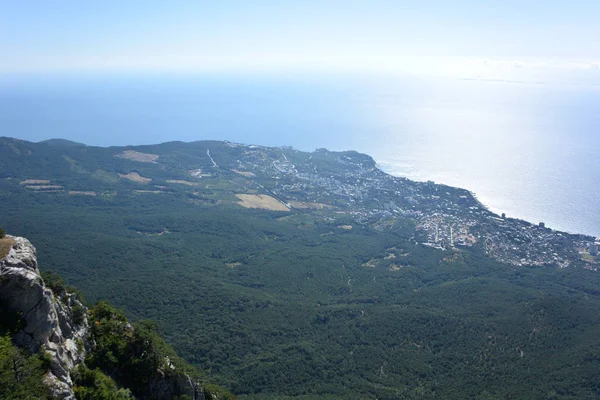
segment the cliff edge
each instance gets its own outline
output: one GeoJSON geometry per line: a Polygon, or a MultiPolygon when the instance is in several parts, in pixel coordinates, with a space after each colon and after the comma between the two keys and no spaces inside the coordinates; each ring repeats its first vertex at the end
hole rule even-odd
{"type": "Polygon", "coordinates": [[[17,312],[25,323],[23,328],[14,337],[14,343],[35,353],[41,349],[50,357],[50,369],[44,378],[54,398],[74,399],[73,384],[69,373],[75,365],[82,363],[85,358],[85,348],[83,344],[88,330],[87,318],[74,316],[74,310],[85,310],[84,306],[76,299],[75,295],[64,292],[56,294],[46,287],[38,269],[36,251],[34,247],[26,238],[9,236],[2,240],[11,244],[7,254],[0,261],[0,304],[8,311],[17,312]]]}

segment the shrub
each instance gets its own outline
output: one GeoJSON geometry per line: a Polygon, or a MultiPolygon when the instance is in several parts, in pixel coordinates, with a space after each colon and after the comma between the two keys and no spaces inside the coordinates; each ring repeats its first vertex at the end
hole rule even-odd
{"type": "Polygon", "coordinates": [[[130,391],[125,389],[120,389],[113,380],[98,369],[89,369],[84,365],[80,365],[71,372],[71,376],[73,380],[75,396],[79,400],[125,400],[134,399],[130,391]]]}
{"type": "Polygon", "coordinates": [[[43,380],[44,373],[46,372],[47,366],[42,353],[39,356],[18,348],[13,345],[9,336],[0,336],[0,399],[10,399],[29,400],[50,399],[48,388],[44,385],[43,380]]]}
{"type": "Polygon", "coordinates": [[[86,309],[78,304],[77,304],[72,307],[73,318],[73,322],[77,325],[81,325],[84,322],[86,314],[86,309]]]}
{"type": "Polygon", "coordinates": [[[41,275],[46,287],[50,288],[56,297],[61,296],[65,291],[65,284],[62,278],[57,274],[50,271],[43,271],[41,275]]]}

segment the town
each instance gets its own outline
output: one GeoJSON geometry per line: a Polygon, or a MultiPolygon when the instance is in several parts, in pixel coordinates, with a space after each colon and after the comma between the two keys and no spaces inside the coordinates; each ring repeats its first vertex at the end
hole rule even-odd
{"type": "Polygon", "coordinates": [[[386,174],[377,167],[375,161],[368,156],[354,152],[338,153],[320,149],[313,153],[303,153],[287,147],[276,149],[257,146],[246,147],[237,164],[237,169],[251,172],[264,190],[283,203],[288,204],[293,201],[328,204],[354,218],[358,224],[373,224],[382,220],[395,221],[409,218],[416,221],[414,239],[424,245],[445,249],[478,246],[491,258],[515,266],[557,266],[563,268],[576,265],[595,270],[600,266],[600,259],[598,255],[599,239],[591,236],[565,233],[553,230],[540,223],[534,224],[526,221],[492,213],[468,191],[431,182],[418,182],[386,174]]]}

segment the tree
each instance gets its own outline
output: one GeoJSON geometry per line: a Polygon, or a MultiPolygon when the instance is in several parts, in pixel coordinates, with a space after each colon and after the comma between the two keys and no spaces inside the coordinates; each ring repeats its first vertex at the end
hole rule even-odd
{"type": "Polygon", "coordinates": [[[98,369],[90,369],[83,364],[72,370],[71,374],[74,384],[74,391],[77,399],[82,400],[129,400],[133,399],[130,390],[119,388],[113,380],[98,369]]]}
{"type": "Polygon", "coordinates": [[[0,336],[0,400],[14,400],[18,399],[25,400],[50,399],[47,387],[43,384],[43,379],[46,369],[44,362],[39,355],[27,353],[25,350],[19,349],[12,344],[9,336],[0,336]]]}
{"type": "Polygon", "coordinates": [[[0,227],[0,239],[4,238],[6,235],[5,231],[4,229],[0,227]]]}

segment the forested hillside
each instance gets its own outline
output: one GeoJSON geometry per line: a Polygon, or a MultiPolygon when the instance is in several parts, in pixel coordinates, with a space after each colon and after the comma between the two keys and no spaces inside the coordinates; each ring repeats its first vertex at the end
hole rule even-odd
{"type": "MultiPolygon", "coordinates": [[[[134,320],[153,318],[169,343],[184,357],[241,398],[266,398],[413,399],[596,398],[600,393],[597,378],[600,373],[598,323],[600,312],[600,279],[595,271],[578,267],[562,268],[550,265],[511,265],[491,259],[484,246],[426,246],[420,243],[415,213],[363,213],[345,207],[335,188],[321,191],[318,198],[284,201],[302,203],[279,210],[277,191],[284,179],[253,180],[250,169],[235,168],[236,147],[214,142],[192,144],[172,143],[128,149],[140,153],[121,156],[126,149],[81,147],[76,145],[16,143],[4,140],[0,184],[0,223],[6,230],[30,238],[38,248],[42,268],[60,273],[68,283],[78,286],[91,302],[108,299],[134,320]],[[253,195],[253,202],[272,197],[276,202],[247,208],[239,194],[253,195]]],[[[464,191],[447,188],[447,196],[474,208],[464,191]]],[[[327,162],[326,153],[313,153],[324,160],[320,165],[334,175],[341,164],[327,162]]],[[[347,153],[362,169],[374,168],[372,160],[347,153]]],[[[361,201],[376,204],[379,198],[366,193],[361,201]]],[[[397,196],[405,212],[412,201],[397,196]]],[[[283,153],[297,166],[291,151],[283,153]]]]}
{"type": "Polygon", "coordinates": [[[0,253],[0,400],[74,399],[83,400],[191,400],[195,399],[226,400],[236,398],[219,386],[208,383],[204,375],[180,358],[156,331],[156,324],[148,319],[130,324],[122,311],[105,302],[99,302],[88,309],[80,301],[84,297],[77,289],[65,285],[60,276],[47,272],[40,275],[34,248],[24,238],[0,237],[0,244],[10,244],[9,250],[0,253]]]}

